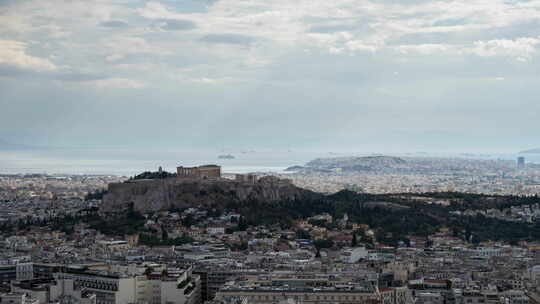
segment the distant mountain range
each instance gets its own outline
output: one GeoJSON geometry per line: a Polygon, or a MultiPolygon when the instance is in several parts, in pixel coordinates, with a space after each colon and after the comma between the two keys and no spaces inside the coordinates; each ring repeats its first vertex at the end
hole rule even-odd
{"type": "Polygon", "coordinates": [[[321,158],[313,160],[302,166],[295,166],[287,168],[286,171],[301,173],[310,173],[317,172],[341,174],[370,172],[374,173],[401,174],[455,174],[458,172],[467,174],[476,168],[490,168],[490,170],[497,166],[498,170],[504,170],[515,167],[515,163],[511,161],[498,161],[494,164],[492,160],[465,158],[455,158],[449,157],[445,158],[429,157],[406,157],[384,156],[347,157],[321,158]]]}
{"type": "Polygon", "coordinates": [[[536,148],[538,149],[533,149],[521,151],[520,150],[519,154],[540,154],[540,148],[536,148]]]}

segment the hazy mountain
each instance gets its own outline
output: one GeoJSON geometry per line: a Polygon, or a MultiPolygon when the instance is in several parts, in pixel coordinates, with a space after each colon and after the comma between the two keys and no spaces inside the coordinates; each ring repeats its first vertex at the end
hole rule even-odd
{"type": "Polygon", "coordinates": [[[337,170],[348,171],[370,171],[391,170],[400,169],[407,166],[407,161],[398,157],[377,155],[378,156],[352,157],[318,158],[307,163],[304,167],[298,166],[287,168],[287,171],[313,170],[318,171],[333,171],[337,170]]]}
{"type": "Polygon", "coordinates": [[[521,151],[520,150],[519,154],[540,154],[540,148],[536,148],[538,149],[533,149],[521,151]]]}

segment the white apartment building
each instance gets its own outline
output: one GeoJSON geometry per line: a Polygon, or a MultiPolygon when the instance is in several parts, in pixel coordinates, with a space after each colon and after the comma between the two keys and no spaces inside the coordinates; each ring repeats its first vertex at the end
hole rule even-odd
{"type": "Polygon", "coordinates": [[[199,275],[193,275],[191,268],[186,270],[169,270],[166,275],[159,273],[154,273],[147,276],[138,276],[136,281],[137,291],[137,303],[158,304],[198,304],[201,300],[201,284],[199,275]]]}
{"type": "Polygon", "coordinates": [[[341,252],[341,256],[340,257],[342,262],[345,263],[356,263],[360,260],[362,259],[366,259],[368,256],[368,250],[364,247],[357,247],[355,248],[351,248],[345,249],[341,252]]]}
{"type": "Polygon", "coordinates": [[[504,298],[508,304],[528,304],[529,302],[529,298],[523,290],[519,290],[513,289],[515,290],[509,290],[501,293],[501,294],[504,298]]]}
{"type": "Polygon", "coordinates": [[[192,268],[179,270],[160,271],[146,275],[142,274],[143,268],[140,275],[130,275],[123,273],[113,273],[93,272],[73,269],[57,274],[57,280],[72,280],[79,286],[83,288],[87,291],[96,295],[96,304],[130,304],[134,303],[147,304],[199,304],[201,299],[200,290],[200,277],[192,274],[192,268]]]}
{"type": "Polygon", "coordinates": [[[479,257],[488,258],[495,257],[499,257],[504,255],[503,249],[502,248],[490,247],[476,247],[478,248],[472,250],[472,253],[479,257]]]}
{"type": "Polygon", "coordinates": [[[96,295],[77,285],[73,280],[67,279],[35,279],[37,280],[20,281],[14,282],[11,286],[11,290],[17,294],[23,294],[32,299],[39,304],[54,303],[67,303],[90,304],[96,304],[96,295]]]}
{"type": "Polygon", "coordinates": [[[34,274],[33,263],[18,263],[16,266],[16,280],[20,281],[23,280],[30,280],[34,278],[34,274]]]}
{"type": "Polygon", "coordinates": [[[462,293],[463,304],[498,304],[502,303],[502,299],[496,291],[485,291],[471,290],[467,290],[462,293]]]}
{"type": "Polygon", "coordinates": [[[207,233],[211,235],[224,234],[225,232],[225,227],[221,226],[211,226],[207,228],[207,233]]]}
{"type": "Polygon", "coordinates": [[[440,292],[419,292],[421,293],[416,293],[416,299],[415,304],[444,304],[445,300],[443,294],[442,296],[440,292]]]}
{"type": "Polygon", "coordinates": [[[111,274],[85,271],[72,269],[68,271],[59,273],[56,276],[58,280],[73,280],[79,286],[84,288],[90,292],[96,295],[96,304],[127,304],[136,302],[136,277],[124,275],[125,274],[111,274]]]}
{"type": "Polygon", "coordinates": [[[527,270],[523,275],[523,277],[528,279],[532,281],[533,283],[538,284],[540,281],[540,265],[536,265],[532,267],[527,269],[527,270]]]}
{"type": "Polygon", "coordinates": [[[26,294],[22,293],[12,292],[10,293],[0,293],[0,304],[39,304],[39,301],[34,299],[29,298],[26,294]]]}

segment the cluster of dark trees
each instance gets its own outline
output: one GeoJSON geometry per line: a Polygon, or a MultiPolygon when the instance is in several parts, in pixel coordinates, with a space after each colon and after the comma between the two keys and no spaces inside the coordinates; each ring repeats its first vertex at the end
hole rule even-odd
{"type": "Polygon", "coordinates": [[[538,195],[526,196],[498,195],[489,195],[469,193],[459,192],[433,192],[429,193],[423,193],[411,195],[412,194],[400,194],[388,195],[391,196],[409,196],[409,201],[398,200],[404,204],[414,204],[415,202],[414,197],[427,197],[437,199],[445,199],[451,201],[451,205],[447,208],[452,211],[462,211],[468,209],[479,209],[483,210],[488,209],[497,209],[501,210],[513,206],[519,206],[540,203],[540,198],[538,195]]]}
{"type": "MultiPolygon", "coordinates": [[[[271,202],[250,201],[242,202],[229,202],[228,206],[243,215],[248,225],[279,225],[283,228],[291,227],[294,220],[301,219],[327,212],[335,218],[342,218],[345,213],[352,222],[367,224],[376,231],[377,240],[385,244],[394,245],[401,241],[407,243],[409,236],[426,236],[434,233],[443,227],[449,227],[455,236],[473,242],[496,240],[515,242],[522,240],[540,240],[540,223],[510,222],[486,217],[479,215],[474,217],[454,215],[450,212],[460,209],[472,209],[479,206],[480,209],[501,208],[523,204],[532,204],[540,202],[540,197],[526,197],[504,196],[496,197],[462,193],[458,194],[454,193],[425,194],[425,196],[448,199],[455,198],[462,202],[445,206],[434,204],[427,204],[411,198],[412,195],[379,195],[360,193],[344,190],[333,195],[327,196],[315,196],[294,200],[271,202]],[[390,208],[384,205],[388,202],[406,207],[407,208],[390,208]]],[[[300,232],[299,238],[305,238],[306,235],[300,232]]]]}
{"type": "Polygon", "coordinates": [[[97,190],[94,192],[89,192],[85,197],[85,201],[92,200],[102,200],[105,194],[107,194],[107,190],[103,189],[101,190],[97,190]]]}
{"type": "MultiPolygon", "coordinates": [[[[489,196],[477,194],[457,193],[392,194],[376,195],[345,190],[328,196],[311,192],[294,200],[287,200],[274,202],[255,200],[239,201],[233,198],[208,207],[209,215],[214,216],[221,215],[224,209],[242,214],[235,227],[226,231],[230,233],[237,231],[245,231],[249,226],[256,225],[278,226],[282,228],[291,228],[294,220],[303,219],[322,213],[330,213],[336,220],[347,214],[351,222],[367,224],[374,230],[378,241],[390,245],[394,245],[402,241],[407,243],[409,236],[426,236],[434,233],[443,227],[449,228],[454,236],[473,242],[502,240],[515,243],[521,240],[536,241],[540,240],[540,222],[530,223],[504,221],[479,215],[475,216],[460,216],[451,212],[456,210],[502,208],[540,203],[540,198],[536,196],[521,197],[517,196],[489,196]],[[416,199],[419,196],[448,200],[452,203],[448,206],[436,204],[427,204],[416,199]]],[[[50,225],[54,228],[70,233],[76,223],[82,221],[105,234],[121,235],[143,232],[142,243],[153,244],[181,244],[191,240],[184,238],[170,240],[164,236],[157,241],[153,233],[144,227],[145,217],[131,208],[125,213],[114,218],[103,219],[93,210],[74,216],[69,216],[49,222],[35,223],[21,221],[15,224],[19,229],[29,225],[50,225]]],[[[135,178],[161,178],[171,173],[155,172],[148,174],[144,173],[135,178]]],[[[183,219],[183,225],[188,226],[197,223],[195,218],[188,216],[183,219]]],[[[355,243],[368,241],[360,231],[355,238],[355,243]]],[[[100,191],[88,195],[88,200],[102,196],[105,192],[100,191]]],[[[308,238],[309,234],[304,231],[297,231],[297,238],[308,238]]],[[[315,221],[311,223],[332,228],[336,225],[315,221]]],[[[4,231],[12,229],[13,225],[3,224],[0,229],[4,231]]],[[[329,242],[316,244],[318,248],[325,248],[329,242]]]]}
{"type": "Polygon", "coordinates": [[[178,246],[184,244],[191,243],[195,240],[188,236],[184,236],[176,238],[161,238],[161,239],[155,236],[154,234],[142,233],[139,237],[139,243],[144,245],[151,246],[163,246],[170,245],[168,246],[174,245],[178,246]]]}
{"type": "Polygon", "coordinates": [[[119,215],[113,218],[106,219],[99,216],[95,216],[85,220],[90,226],[91,229],[95,229],[106,235],[127,235],[145,231],[145,227],[144,226],[146,218],[136,211],[131,207],[130,207],[125,214],[119,215]]]}
{"type": "Polygon", "coordinates": [[[162,179],[176,177],[177,175],[176,173],[172,173],[165,171],[158,171],[154,172],[146,171],[142,173],[141,173],[130,178],[130,180],[152,179],[162,179]]]}

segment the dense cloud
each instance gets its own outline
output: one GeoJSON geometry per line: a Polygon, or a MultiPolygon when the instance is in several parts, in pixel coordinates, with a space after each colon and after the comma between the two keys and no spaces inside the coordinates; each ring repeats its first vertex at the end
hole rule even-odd
{"type": "Polygon", "coordinates": [[[122,0],[74,1],[0,1],[0,137],[12,142],[66,145],[201,147],[304,147],[318,149],[348,148],[373,151],[396,150],[521,150],[538,142],[538,120],[535,114],[540,112],[538,79],[540,38],[540,1],[474,0],[433,1],[422,0],[318,1],[307,0],[131,1],[122,0]]]}

